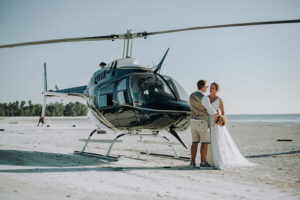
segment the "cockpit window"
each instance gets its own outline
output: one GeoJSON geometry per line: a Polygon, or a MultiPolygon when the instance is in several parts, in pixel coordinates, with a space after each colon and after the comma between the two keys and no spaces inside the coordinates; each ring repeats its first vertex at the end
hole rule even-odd
{"type": "Polygon", "coordinates": [[[164,80],[160,77],[156,75],[152,74],[146,74],[142,73],[144,74],[136,74],[132,75],[130,81],[130,85],[134,102],[138,106],[156,104],[154,103],[162,102],[166,100],[174,100],[176,99],[172,92],[164,80]]]}
{"type": "Polygon", "coordinates": [[[189,97],[187,93],[181,85],[174,79],[168,76],[163,75],[165,76],[163,76],[164,78],[172,88],[174,92],[178,99],[186,101],[189,101],[189,97]]]}

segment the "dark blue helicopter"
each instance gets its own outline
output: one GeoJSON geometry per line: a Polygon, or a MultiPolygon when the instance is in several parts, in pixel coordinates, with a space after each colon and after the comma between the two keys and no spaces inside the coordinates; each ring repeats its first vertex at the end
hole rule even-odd
{"type": "Polygon", "coordinates": [[[103,69],[96,71],[91,78],[88,85],[60,90],[52,91],[44,91],[45,97],[56,96],[64,96],[65,93],[69,96],[78,96],[86,99],[88,107],[94,117],[107,127],[114,130],[118,130],[133,131],[146,129],[152,131],[156,134],[162,130],[167,130],[172,134],[186,147],[179,137],[175,130],[184,130],[188,127],[190,118],[190,108],[187,94],[183,88],[177,81],[168,76],[162,75],[158,73],[168,52],[169,48],[161,61],[154,70],[139,65],[136,59],[130,58],[125,58],[116,60],[110,63],[103,69]]]}
{"type": "MultiPolygon", "coordinates": [[[[99,121],[108,128],[115,130],[120,130],[128,132],[140,131],[146,129],[151,130],[153,134],[157,135],[159,131],[166,130],[176,137],[186,149],[186,146],[175,131],[178,130],[183,131],[188,127],[191,116],[187,93],[177,81],[168,76],[159,74],[158,72],[162,65],[169,50],[168,49],[161,61],[154,70],[139,65],[137,59],[131,58],[124,58],[116,60],[110,63],[103,69],[96,71],[91,78],[88,85],[53,91],[49,91],[45,88],[44,97],[59,96],[57,97],[76,96],[84,98],[87,102],[88,107],[94,118],[99,121]]],[[[44,110],[42,115],[44,117],[44,110]]]]}
{"type": "MultiPolygon", "coordinates": [[[[45,116],[45,106],[47,97],[56,96],[62,97],[71,96],[78,96],[84,98],[93,116],[100,122],[110,129],[126,131],[130,133],[146,129],[151,130],[154,135],[158,135],[159,131],[166,130],[176,137],[186,149],[186,145],[182,141],[176,132],[178,130],[184,130],[188,127],[191,116],[187,93],[185,91],[175,79],[158,73],[168,52],[168,49],[161,61],[153,70],[139,65],[136,59],[131,58],[132,50],[132,41],[136,38],[146,38],[149,36],[176,32],[197,30],[260,25],[264,25],[294,23],[299,23],[300,19],[294,20],[268,21],[218,25],[194,27],[153,32],[141,32],[133,33],[129,30],[124,34],[115,34],[102,36],[88,37],[70,38],[38,41],[4,45],[0,45],[0,48],[6,48],[55,43],[88,41],[115,40],[124,39],[123,54],[123,58],[114,61],[110,63],[104,68],[95,72],[87,85],[83,86],[53,91],[47,91],[46,70],[46,66],[44,67],[45,73],[44,101],[41,119],[44,120],[45,116]]],[[[113,141],[107,153],[104,158],[112,158],[109,155],[114,142],[126,134],[124,133],[117,136],[113,141]]],[[[77,153],[92,155],[92,154],[84,152],[90,137],[98,130],[94,130],[90,135],[82,151],[77,153]]],[[[178,157],[178,155],[175,150],[175,156],[178,157]]]]}

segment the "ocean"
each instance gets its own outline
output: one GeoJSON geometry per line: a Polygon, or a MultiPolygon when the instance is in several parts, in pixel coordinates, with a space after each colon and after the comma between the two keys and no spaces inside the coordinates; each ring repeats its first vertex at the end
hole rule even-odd
{"type": "Polygon", "coordinates": [[[300,114],[233,114],[229,115],[226,115],[228,121],[231,122],[290,122],[299,123],[300,121],[300,114]]]}

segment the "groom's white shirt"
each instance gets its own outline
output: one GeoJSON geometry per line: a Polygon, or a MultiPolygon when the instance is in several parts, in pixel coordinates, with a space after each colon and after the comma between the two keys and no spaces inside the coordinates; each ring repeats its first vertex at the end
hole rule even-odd
{"type": "Polygon", "coordinates": [[[199,90],[197,91],[204,95],[201,100],[201,102],[203,105],[207,110],[207,111],[210,115],[214,115],[217,114],[216,110],[213,108],[211,104],[209,98],[201,91],[199,90]]]}

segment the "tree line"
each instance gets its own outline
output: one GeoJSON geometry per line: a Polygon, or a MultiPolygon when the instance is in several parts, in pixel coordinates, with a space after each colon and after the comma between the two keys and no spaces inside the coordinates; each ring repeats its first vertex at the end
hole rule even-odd
{"type": "MultiPolygon", "coordinates": [[[[31,100],[29,100],[27,105],[25,101],[18,102],[20,101],[11,102],[7,103],[0,103],[0,116],[40,116],[42,111],[42,105],[40,104],[32,104],[31,100]]],[[[65,105],[62,103],[54,102],[56,103],[51,103],[46,105],[46,116],[83,116],[87,115],[88,110],[87,106],[79,102],[71,102],[65,105]]]]}

